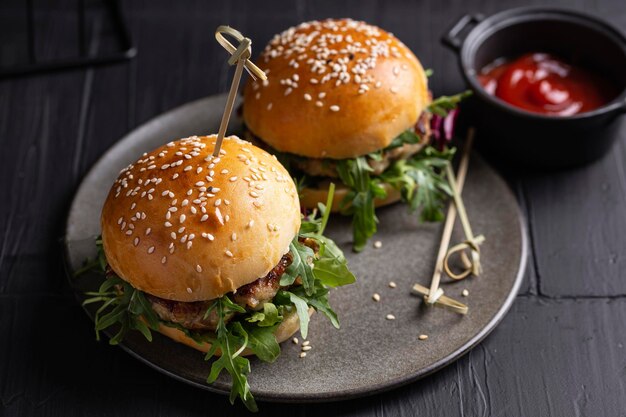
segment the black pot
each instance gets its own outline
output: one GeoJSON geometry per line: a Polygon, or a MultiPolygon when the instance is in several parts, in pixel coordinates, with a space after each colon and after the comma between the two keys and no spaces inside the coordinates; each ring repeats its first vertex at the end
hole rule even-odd
{"type": "Polygon", "coordinates": [[[615,28],[602,20],[570,10],[549,8],[526,7],[504,11],[486,18],[479,14],[465,15],[456,22],[442,39],[444,44],[457,52],[463,76],[474,94],[466,106],[471,123],[477,126],[479,147],[495,160],[525,168],[555,169],[585,164],[602,156],[610,149],[624,120],[621,115],[626,112],[626,38],[615,28]],[[612,80],[619,94],[613,101],[596,110],[571,116],[547,116],[522,110],[488,94],[482,87],[476,76],[483,67],[498,58],[507,57],[514,58],[527,52],[546,52],[555,54],[574,64],[587,68],[612,80]]]}

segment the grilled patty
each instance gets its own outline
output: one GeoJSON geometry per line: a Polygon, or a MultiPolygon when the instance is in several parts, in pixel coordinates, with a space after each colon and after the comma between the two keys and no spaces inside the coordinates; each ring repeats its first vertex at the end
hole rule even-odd
{"type": "MultiPolygon", "coordinates": [[[[155,312],[161,320],[178,324],[190,330],[215,331],[219,318],[213,309],[205,319],[204,315],[213,301],[183,302],[168,300],[146,294],[155,312]]],[[[264,303],[272,300],[280,288],[280,278],[292,261],[291,253],[286,253],[279,262],[267,275],[239,288],[234,294],[233,301],[245,308],[253,310],[262,308],[264,303]]],[[[227,322],[233,317],[232,313],[226,318],[227,322]]]]}

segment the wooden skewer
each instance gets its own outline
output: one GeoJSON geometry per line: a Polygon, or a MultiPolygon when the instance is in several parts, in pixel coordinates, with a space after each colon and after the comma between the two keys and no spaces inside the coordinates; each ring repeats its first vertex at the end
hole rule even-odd
{"type": "Polygon", "coordinates": [[[238,31],[228,26],[219,26],[215,31],[216,40],[232,55],[227,62],[231,65],[236,64],[236,67],[220,125],[216,142],[213,154],[214,157],[218,157],[233,109],[244,67],[255,80],[257,76],[263,80],[267,79],[266,74],[249,60],[251,56],[251,40],[245,37],[238,31]],[[229,35],[236,39],[240,43],[236,49],[223,35],[229,35]]]}

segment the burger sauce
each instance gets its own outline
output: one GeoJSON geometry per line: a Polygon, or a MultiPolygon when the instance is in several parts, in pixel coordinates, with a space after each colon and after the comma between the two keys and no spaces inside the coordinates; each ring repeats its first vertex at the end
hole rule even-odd
{"type": "Polygon", "coordinates": [[[529,53],[511,61],[498,60],[482,69],[478,79],[487,92],[514,106],[531,112],[557,116],[569,116],[597,109],[610,101],[616,96],[614,87],[608,82],[596,74],[579,67],[571,65],[550,54],[544,53],[529,53]]]}

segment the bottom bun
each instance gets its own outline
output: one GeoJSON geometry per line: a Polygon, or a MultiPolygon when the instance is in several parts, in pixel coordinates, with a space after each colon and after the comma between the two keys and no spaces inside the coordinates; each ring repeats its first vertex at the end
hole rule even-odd
{"type": "MultiPolygon", "coordinates": [[[[211,348],[211,344],[207,342],[199,343],[188,336],[182,331],[177,328],[167,326],[163,324],[160,324],[158,331],[162,334],[178,342],[203,352],[206,353],[211,348]]],[[[274,335],[278,343],[281,343],[289,338],[300,329],[298,314],[294,311],[285,315],[284,319],[276,329],[274,335]]],[[[254,354],[249,349],[245,349],[242,353],[243,357],[254,354]]],[[[309,312],[309,316],[313,315],[314,310],[310,307],[309,312]]],[[[217,356],[222,356],[219,348],[216,353],[217,356]]]]}
{"type": "MultiPolygon", "coordinates": [[[[321,185],[315,188],[304,187],[300,193],[300,201],[302,206],[309,209],[317,208],[318,203],[326,203],[328,196],[328,185],[331,183],[322,183],[325,185],[321,185]]],[[[400,200],[401,198],[401,193],[390,185],[386,183],[381,184],[387,195],[384,199],[380,199],[376,198],[374,201],[375,207],[380,207],[392,204],[400,200]]],[[[342,184],[336,185],[331,212],[339,212],[341,202],[349,191],[347,187],[342,184]]]]}

